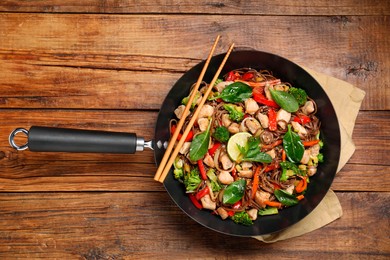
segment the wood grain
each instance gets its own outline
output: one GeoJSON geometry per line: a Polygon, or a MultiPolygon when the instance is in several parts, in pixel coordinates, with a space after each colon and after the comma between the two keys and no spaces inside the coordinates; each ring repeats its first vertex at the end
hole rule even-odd
{"type": "Polygon", "coordinates": [[[53,108],[158,109],[163,98],[176,80],[187,70],[206,57],[210,45],[216,34],[222,34],[221,44],[217,50],[218,54],[225,51],[233,40],[238,48],[248,47],[278,54],[315,70],[347,81],[368,92],[361,109],[386,110],[390,105],[389,79],[386,75],[390,63],[389,38],[385,32],[390,31],[390,25],[385,16],[352,16],[343,21],[334,17],[258,16],[207,16],[202,19],[195,15],[188,15],[184,21],[180,15],[136,15],[132,16],[112,15],[38,14],[24,14],[2,13],[0,17],[1,56],[0,99],[0,107],[6,108],[15,107],[53,108]],[[189,44],[181,38],[188,39],[194,44],[189,44]],[[280,25],[270,31],[274,24],[280,25]],[[324,49],[333,50],[324,54],[324,49]],[[135,92],[142,88],[142,94],[135,92]],[[141,99],[133,99],[134,94],[141,99]],[[117,100],[112,100],[115,93],[117,100]]]}
{"type": "Polygon", "coordinates": [[[212,256],[218,259],[228,259],[233,255],[238,259],[256,258],[261,250],[261,257],[265,259],[275,258],[275,250],[280,258],[292,257],[304,258],[312,256],[330,258],[341,257],[346,258],[363,259],[369,256],[376,259],[387,259],[390,254],[388,230],[390,209],[387,203],[388,193],[337,193],[345,212],[342,218],[321,229],[307,234],[297,239],[292,239],[271,244],[265,244],[251,238],[229,237],[209,230],[201,226],[183,213],[171,202],[168,195],[160,192],[152,193],[133,192],[131,193],[14,193],[0,193],[2,227],[0,234],[0,257],[29,258],[56,258],[111,259],[169,258],[180,259],[191,257],[206,259],[212,256]],[[144,243],[152,238],[154,243],[144,243]]]}
{"type": "Polygon", "coordinates": [[[73,13],[123,13],[127,14],[138,13],[178,13],[185,14],[189,13],[194,14],[240,14],[263,15],[370,15],[389,15],[390,6],[388,1],[372,0],[323,0],[312,2],[309,4],[304,0],[300,0],[288,2],[281,0],[276,0],[271,2],[262,0],[238,1],[231,0],[225,1],[190,1],[162,1],[122,1],[108,0],[104,1],[94,0],[86,0],[82,1],[70,0],[64,1],[58,0],[40,1],[34,0],[26,1],[9,0],[0,2],[0,11],[11,12],[18,12],[73,13]]]}

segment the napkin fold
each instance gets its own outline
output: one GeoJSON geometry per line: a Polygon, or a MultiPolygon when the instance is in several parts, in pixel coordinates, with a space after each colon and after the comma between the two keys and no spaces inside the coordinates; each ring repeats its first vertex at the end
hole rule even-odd
{"type": "MultiPolygon", "coordinates": [[[[305,68],[308,73],[312,75],[323,88],[331,101],[339,121],[341,141],[341,152],[337,172],[341,170],[353,154],[355,150],[355,146],[352,139],[352,135],[355,123],[360,107],[365,95],[364,91],[356,87],[351,84],[333,77],[305,68]]],[[[342,216],[342,207],[335,193],[330,189],[325,197],[315,209],[302,220],[290,227],[279,232],[261,236],[252,237],[266,243],[270,243],[295,237],[302,235],[320,228],[334,221],[342,216]]]]}

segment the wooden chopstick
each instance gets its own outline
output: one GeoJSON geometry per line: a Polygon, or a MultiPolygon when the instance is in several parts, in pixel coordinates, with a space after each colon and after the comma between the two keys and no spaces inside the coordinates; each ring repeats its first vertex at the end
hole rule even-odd
{"type": "MultiPolygon", "coordinates": [[[[204,66],[193,89],[186,106],[181,118],[178,123],[176,128],[171,138],[163,157],[154,177],[154,180],[158,181],[160,178],[167,161],[179,134],[187,116],[188,116],[190,108],[196,95],[198,91],[198,89],[203,79],[205,73],[208,67],[218,42],[220,38],[220,35],[218,35],[215,40],[204,66]]],[[[183,135],[181,139],[183,139],[184,140],[187,136],[183,135]]]]}
{"type": "Polygon", "coordinates": [[[230,47],[225,56],[223,60],[208,87],[196,109],[193,115],[184,132],[182,137],[177,145],[170,158],[165,166],[163,171],[161,174],[160,178],[157,180],[162,183],[163,183],[169,171],[173,164],[173,163],[181,148],[184,143],[185,139],[187,136],[199,114],[211,91],[216,81],[228,58],[234,47],[234,42],[230,47]]]}

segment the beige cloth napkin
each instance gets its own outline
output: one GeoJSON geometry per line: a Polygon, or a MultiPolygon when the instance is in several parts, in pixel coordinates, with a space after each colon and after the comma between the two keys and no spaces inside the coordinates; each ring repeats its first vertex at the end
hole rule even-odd
{"type": "MultiPolygon", "coordinates": [[[[352,134],[358,112],[365,95],[364,91],[344,81],[319,73],[307,68],[305,68],[318,82],[323,88],[332,102],[338,118],[340,126],[341,142],[341,153],[339,162],[337,172],[345,165],[355,151],[355,146],[352,140],[352,134]]],[[[321,202],[312,212],[299,222],[288,228],[279,232],[267,235],[252,237],[264,242],[269,243],[296,237],[315,230],[324,226],[334,221],[342,216],[342,209],[339,201],[335,193],[330,189],[321,202]]]]}

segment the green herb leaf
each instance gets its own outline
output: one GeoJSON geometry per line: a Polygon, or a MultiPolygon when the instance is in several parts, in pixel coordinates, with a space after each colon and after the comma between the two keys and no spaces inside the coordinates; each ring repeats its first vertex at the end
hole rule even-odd
{"type": "Polygon", "coordinates": [[[272,98],[280,107],[288,112],[295,112],[299,109],[299,105],[297,101],[294,97],[294,96],[287,92],[283,91],[274,90],[270,89],[270,91],[272,98]]]}
{"type": "Polygon", "coordinates": [[[279,189],[278,189],[274,191],[274,195],[275,195],[279,202],[286,206],[293,206],[299,203],[298,199],[293,195],[288,193],[283,190],[279,189]]]}
{"type": "Polygon", "coordinates": [[[194,137],[192,142],[190,148],[189,156],[191,161],[197,161],[203,158],[206,153],[207,153],[210,139],[210,132],[211,122],[209,122],[208,128],[203,132],[199,134],[194,137]]]}
{"type": "Polygon", "coordinates": [[[240,179],[228,185],[224,191],[223,196],[223,203],[226,204],[233,204],[240,200],[243,196],[245,191],[246,186],[246,182],[244,179],[240,179]]]}
{"type": "Polygon", "coordinates": [[[215,99],[220,98],[226,102],[235,103],[244,101],[252,96],[252,88],[246,84],[241,82],[236,82],[231,84],[224,88],[220,95],[214,98],[215,99]]]}
{"type": "Polygon", "coordinates": [[[292,162],[295,163],[299,163],[301,160],[303,156],[305,150],[304,146],[301,141],[299,135],[291,130],[291,125],[288,125],[288,130],[285,135],[283,139],[283,146],[286,153],[287,158],[292,162]]]}
{"type": "Polygon", "coordinates": [[[251,161],[265,163],[271,163],[272,161],[272,157],[268,154],[261,152],[259,145],[260,143],[260,138],[258,137],[252,137],[254,136],[250,137],[249,136],[246,146],[244,147],[237,145],[242,155],[241,160],[242,161],[251,161]]]}

